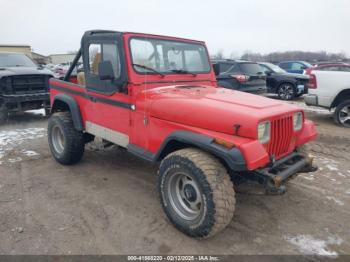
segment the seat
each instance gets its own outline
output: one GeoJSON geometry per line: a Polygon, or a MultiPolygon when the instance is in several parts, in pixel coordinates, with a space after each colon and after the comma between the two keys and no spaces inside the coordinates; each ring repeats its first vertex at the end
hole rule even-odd
{"type": "Polygon", "coordinates": [[[86,84],[85,77],[85,73],[83,72],[79,72],[77,75],[77,84],[80,85],[85,86],[86,84]]]}
{"type": "Polygon", "coordinates": [[[101,53],[97,53],[95,56],[91,65],[91,70],[90,68],[92,74],[98,75],[98,66],[101,61],[101,53]]]}
{"type": "MultiPolygon", "coordinates": [[[[97,53],[94,58],[90,69],[92,74],[97,75],[98,75],[98,66],[101,61],[101,53],[97,53]]],[[[85,73],[83,72],[79,72],[77,75],[77,81],[78,85],[80,85],[85,86],[86,84],[85,73]]]]}

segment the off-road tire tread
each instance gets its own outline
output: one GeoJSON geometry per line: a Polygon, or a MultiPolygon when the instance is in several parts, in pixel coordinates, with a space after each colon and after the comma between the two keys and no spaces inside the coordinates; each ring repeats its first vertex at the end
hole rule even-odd
{"type": "Polygon", "coordinates": [[[186,159],[192,162],[194,166],[201,170],[201,171],[208,183],[212,192],[214,207],[214,220],[208,234],[204,235],[199,234],[196,238],[207,238],[212,236],[223,230],[232,220],[235,208],[235,194],[231,180],[226,169],[218,159],[212,155],[197,148],[186,148],[174,152],[168,155],[163,161],[167,161],[178,158],[186,159]]]}
{"type": "MultiPolygon", "coordinates": [[[[84,153],[84,149],[85,145],[82,132],[75,129],[71,116],[70,112],[58,112],[51,115],[49,119],[48,130],[50,133],[50,126],[57,122],[61,124],[66,141],[67,141],[65,149],[62,157],[58,158],[52,153],[55,159],[60,163],[64,165],[71,165],[75,164],[80,161],[84,153]]],[[[48,137],[51,151],[53,151],[52,146],[50,139],[50,134],[48,133],[48,137]]]]}
{"type": "Polygon", "coordinates": [[[339,104],[338,105],[335,110],[333,117],[336,124],[343,127],[347,127],[345,126],[340,122],[338,117],[339,113],[339,112],[346,104],[350,104],[350,100],[345,100],[339,104]]]}

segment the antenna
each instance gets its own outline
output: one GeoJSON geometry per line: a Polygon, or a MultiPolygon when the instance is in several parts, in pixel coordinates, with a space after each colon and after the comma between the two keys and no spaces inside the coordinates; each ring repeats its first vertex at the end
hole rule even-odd
{"type": "MultiPolygon", "coordinates": [[[[147,116],[148,112],[147,93],[147,77],[148,73],[147,75],[147,69],[144,74],[144,102],[145,100],[144,116],[143,120],[144,126],[147,126],[148,124],[148,120],[147,116]]],[[[146,50],[146,46],[148,38],[147,37],[149,36],[146,36],[145,39],[147,41],[144,41],[144,50],[146,50]]]]}

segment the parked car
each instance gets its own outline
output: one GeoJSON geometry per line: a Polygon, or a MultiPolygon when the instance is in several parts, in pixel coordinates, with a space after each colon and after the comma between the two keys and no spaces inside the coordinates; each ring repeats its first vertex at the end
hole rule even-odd
{"type": "Polygon", "coordinates": [[[99,137],[126,149],[130,153],[147,161],[160,163],[157,177],[159,197],[163,208],[170,221],[181,231],[192,237],[205,238],[212,236],[224,229],[232,220],[235,207],[235,195],[232,181],[242,177],[261,182],[270,193],[285,193],[284,183],[301,171],[313,171],[312,162],[303,145],[315,139],[317,135],[313,122],[305,119],[304,113],[300,108],[264,97],[217,87],[216,81],[204,42],[179,38],[137,33],[95,30],[86,32],[81,41],[81,47],[64,79],[50,79],[50,92],[53,112],[48,122],[48,142],[53,157],[61,164],[71,165],[79,162],[83,156],[85,143],[99,137]],[[76,75],[77,84],[73,83],[71,74],[79,58],[83,56],[84,70],[76,75]]]}
{"type": "Polygon", "coordinates": [[[305,74],[311,74],[311,72],[315,70],[322,71],[339,71],[350,72],[350,66],[349,64],[341,63],[322,63],[324,64],[317,65],[313,67],[309,68],[308,67],[305,71],[305,74]]]}
{"type": "Polygon", "coordinates": [[[53,71],[54,73],[54,77],[59,79],[63,79],[65,75],[69,68],[70,67],[66,65],[62,65],[60,64],[55,66],[53,71]]]}
{"type": "Polygon", "coordinates": [[[302,95],[307,93],[308,89],[307,86],[309,79],[309,77],[305,75],[288,73],[282,69],[278,66],[271,63],[258,63],[262,68],[262,70],[267,77],[267,87],[268,93],[278,94],[278,97],[283,100],[291,100],[302,95]]]}
{"type": "Polygon", "coordinates": [[[309,63],[304,61],[285,61],[280,63],[277,65],[286,71],[286,72],[291,73],[304,74],[306,69],[311,67],[313,66],[309,63]]]}
{"type": "Polygon", "coordinates": [[[310,77],[309,90],[309,94],[305,98],[305,102],[307,105],[318,106],[326,108],[330,110],[335,109],[334,115],[334,119],[337,124],[350,128],[350,72],[334,71],[322,71],[316,70],[311,73],[310,77]]]}
{"type": "Polygon", "coordinates": [[[219,86],[225,88],[247,92],[257,94],[266,93],[267,90],[266,85],[266,77],[263,73],[260,66],[257,63],[248,61],[241,61],[226,59],[222,60],[212,60],[212,62],[217,81],[219,86]]]}
{"type": "Polygon", "coordinates": [[[15,112],[43,108],[48,112],[50,106],[49,101],[49,79],[53,76],[51,71],[38,66],[28,57],[26,55],[19,53],[1,52],[0,55],[0,122],[4,122],[7,118],[9,112],[15,112]]]}

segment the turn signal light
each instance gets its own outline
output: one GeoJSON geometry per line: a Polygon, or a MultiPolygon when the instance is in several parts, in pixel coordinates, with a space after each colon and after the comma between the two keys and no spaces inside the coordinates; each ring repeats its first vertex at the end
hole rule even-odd
{"type": "Polygon", "coordinates": [[[222,146],[230,149],[234,147],[234,144],[233,143],[219,138],[215,138],[214,141],[214,143],[218,144],[222,146]]]}

